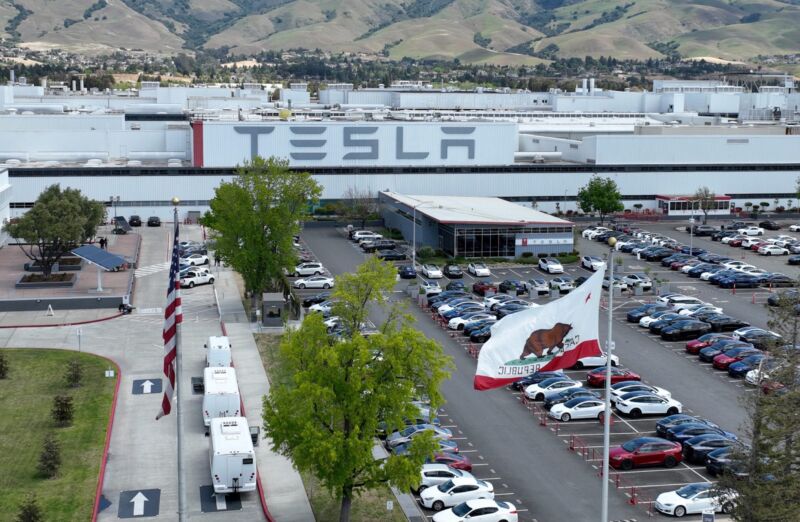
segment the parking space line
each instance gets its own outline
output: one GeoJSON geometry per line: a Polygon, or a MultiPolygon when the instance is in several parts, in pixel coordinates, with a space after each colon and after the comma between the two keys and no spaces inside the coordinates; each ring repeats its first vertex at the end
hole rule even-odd
{"type": "MultiPolygon", "coordinates": [[[[567,434],[560,434],[562,433],[556,434],[560,437],[573,437],[571,436],[580,437],[588,437],[603,436],[602,432],[598,433],[583,433],[575,434],[571,433],[567,434]]],[[[639,434],[642,432],[636,431],[631,432],[615,432],[611,435],[628,435],[639,434]]]]}
{"type": "Polygon", "coordinates": [[[506,492],[508,493],[495,493],[494,497],[503,496],[511,496],[515,494],[516,493],[510,492],[506,492]]]}
{"type": "MultiPolygon", "coordinates": [[[[648,488],[669,487],[681,487],[690,483],[684,482],[682,483],[660,484],[637,484],[635,488],[648,488]]],[[[704,480],[705,483],[714,483],[717,481],[712,481],[704,480]]]]}
{"type": "MultiPolygon", "coordinates": [[[[488,466],[488,463],[473,463],[472,465],[473,467],[482,466],[488,466]]],[[[463,454],[463,451],[462,452],[463,454]]]]}

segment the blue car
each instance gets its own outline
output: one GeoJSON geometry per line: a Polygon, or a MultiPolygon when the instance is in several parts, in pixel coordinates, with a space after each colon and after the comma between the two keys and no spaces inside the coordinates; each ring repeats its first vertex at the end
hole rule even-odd
{"type": "Polygon", "coordinates": [[[688,270],[687,275],[692,278],[699,278],[704,272],[711,271],[716,265],[709,263],[702,263],[695,266],[688,270]]]}
{"type": "Polygon", "coordinates": [[[406,265],[399,268],[398,272],[401,279],[414,279],[418,276],[415,270],[411,265],[406,265]]]}
{"type": "Polygon", "coordinates": [[[736,340],[727,340],[723,339],[701,349],[698,355],[700,360],[703,362],[711,363],[716,356],[734,349],[745,348],[750,349],[755,348],[751,344],[736,340]]]}
{"type": "Polygon", "coordinates": [[[677,442],[683,443],[691,439],[700,435],[713,434],[718,434],[733,440],[738,440],[738,438],[734,433],[725,431],[718,427],[703,423],[685,423],[669,428],[666,433],[667,439],[677,442]]]}
{"type": "Polygon", "coordinates": [[[696,247],[691,248],[687,246],[685,246],[680,249],[681,253],[688,254],[692,256],[699,256],[708,252],[704,249],[696,247]]]}
{"type": "Polygon", "coordinates": [[[738,274],[733,276],[723,278],[719,280],[719,286],[722,288],[731,288],[735,287],[744,288],[757,288],[762,283],[763,279],[762,277],[745,274],[738,274]]]}
{"type": "Polygon", "coordinates": [[[748,372],[757,368],[761,362],[766,358],[766,354],[761,353],[748,356],[741,360],[730,364],[728,368],[728,373],[730,377],[737,378],[744,378],[748,372]]]}
{"type": "Polygon", "coordinates": [[[482,328],[474,331],[470,334],[470,341],[474,343],[483,343],[487,341],[491,336],[491,325],[487,325],[482,328]]]}
{"type": "Polygon", "coordinates": [[[660,437],[665,438],[669,429],[684,424],[702,424],[718,428],[718,426],[712,422],[704,419],[686,414],[674,414],[660,419],[656,424],[656,434],[660,437]]]}
{"type": "Polygon", "coordinates": [[[708,280],[711,284],[719,284],[721,280],[730,277],[740,274],[741,273],[737,271],[732,269],[721,269],[712,275],[708,280]]]}

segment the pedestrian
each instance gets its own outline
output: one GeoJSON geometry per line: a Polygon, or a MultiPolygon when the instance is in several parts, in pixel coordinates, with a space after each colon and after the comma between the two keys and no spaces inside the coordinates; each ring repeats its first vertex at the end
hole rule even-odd
{"type": "Polygon", "coordinates": [[[105,241],[104,237],[100,237],[99,240],[99,246],[101,249],[105,249],[105,241]]]}
{"type": "Polygon", "coordinates": [[[215,252],[214,256],[214,260],[215,266],[219,267],[220,265],[220,258],[216,252],[215,252]]]}

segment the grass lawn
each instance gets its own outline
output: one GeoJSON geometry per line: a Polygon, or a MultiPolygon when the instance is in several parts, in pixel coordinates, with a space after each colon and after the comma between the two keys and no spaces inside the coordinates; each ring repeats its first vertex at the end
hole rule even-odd
{"type": "MultiPolygon", "coordinates": [[[[351,511],[351,521],[356,522],[372,522],[378,520],[388,522],[403,522],[407,520],[390,489],[386,486],[364,492],[353,500],[351,511]],[[390,513],[386,512],[386,503],[389,499],[394,501],[394,510],[390,513]]],[[[338,520],[340,504],[339,499],[330,495],[312,475],[305,473],[301,473],[302,479],[316,519],[321,522],[338,520]]],[[[289,376],[282,372],[279,362],[278,351],[280,336],[269,334],[256,334],[255,336],[261,358],[269,378],[271,386],[275,386],[286,380],[289,376]]]]}
{"type": "Polygon", "coordinates": [[[0,511],[4,520],[13,520],[21,503],[31,491],[35,493],[45,521],[90,520],[110,407],[112,402],[115,380],[104,377],[104,372],[109,366],[108,362],[95,356],[60,350],[30,349],[4,349],[10,368],[8,377],[0,381],[0,403],[2,407],[0,422],[0,511]],[[44,436],[49,431],[53,432],[61,447],[61,468],[54,479],[41,478],[36,470],[44,436]],[[67,394],[73,397],[74,419],[72,426],[61,428],[55,427],[50,415],[53,399],[56,394],[67,394]],[[65,384],[64,375],[68,361],[78,358],[83,368],[83,385],[78,388],[70,388],[65,384]]]}

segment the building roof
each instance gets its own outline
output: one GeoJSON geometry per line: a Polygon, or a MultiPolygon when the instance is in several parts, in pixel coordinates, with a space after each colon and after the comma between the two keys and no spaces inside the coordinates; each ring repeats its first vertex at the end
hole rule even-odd
{"type": "Polygon", "coordinates": [[[439,222],[449,224],[490,224],[507,225],[540,224],[572,226],[572,222],[495,197],[438,196],[416,195],[405,195],[386,191],[382,194],[410,208],[416,207],[416,212],[439,222]]]}
{"type": "MultiPolygon", "coordinates": [[[[679,201],[688,201],[697,200],[697,196],[693,195],[656,195],[656,199],[660,200],[679,201]]],[[[732,200],[731,196],[723,195],[714,195],[714,200],[719,201],[732,200]]]]}

